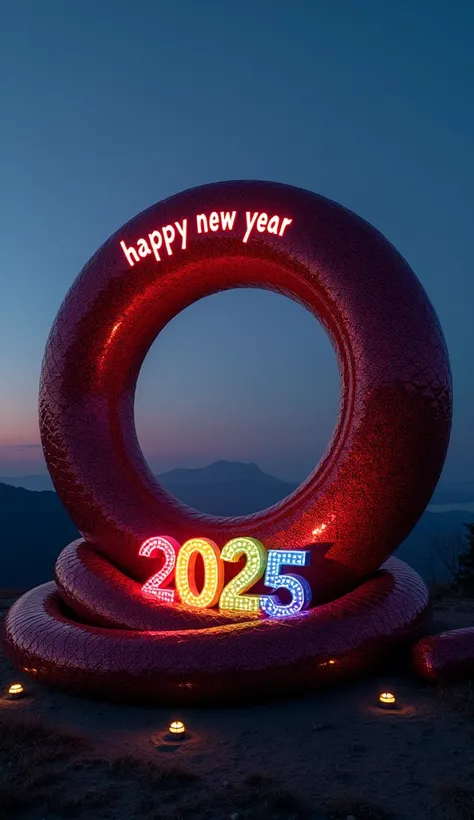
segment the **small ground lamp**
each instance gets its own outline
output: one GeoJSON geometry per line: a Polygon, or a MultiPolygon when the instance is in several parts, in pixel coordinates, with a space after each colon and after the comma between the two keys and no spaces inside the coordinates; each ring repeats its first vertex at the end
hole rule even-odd
{"type": "Polygon", "coordinates": [[[169,726],[168,731],[170,739],[175,740],[184,740],[186,737],[186,729],[184,723],[181,721],[173,721],[169,726]]]}
{"type": "Polygon", "coordinates": [[[390,692],[382,692],[379,696],[379,707],[386,709],[397,709],[397,702],[396,698],[394,694],[390,692]]]}
{"type": "Polygon", "coordinates": [[[14,700],[23,697],[25,693],[23,685],[19,683],[14,683],[9,686],[8,691],[8,698],[14,700]]]}

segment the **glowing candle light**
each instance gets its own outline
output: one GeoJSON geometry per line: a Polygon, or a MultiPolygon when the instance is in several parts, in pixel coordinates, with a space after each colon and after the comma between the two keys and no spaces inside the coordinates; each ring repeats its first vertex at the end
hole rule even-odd
{"type": "Polygon", "coordinates": [[[185,724],[181,721],[173,721],[169,726],[168,730],[170,735],[175,739],[181,740],[185,738],[186,732],[185,724]]]}
{"type": "Polygon", "coordinates": [[[23,685],[19,683],[15,683],[10,685],[8,691],[8,695],[10,699],[17,699],[21,698],[24,694],[24,689],[23,685]]]}
{"type": "Polygon", "coordinates": [[[382,692],[379,697],[379,705],[383,708],[396,708],[396,698],[394,694],[390,692],[382,692]]]}

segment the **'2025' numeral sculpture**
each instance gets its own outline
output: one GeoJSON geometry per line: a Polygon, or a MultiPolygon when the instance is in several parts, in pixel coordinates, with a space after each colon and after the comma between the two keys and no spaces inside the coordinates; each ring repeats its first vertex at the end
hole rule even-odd
{"type": "Polygon", "coordinates": [[[200,608],[208,608],[218,604],[221,610],[261,613],[273,618],[292,616],[309,607],[311,599],[311,589],[307,580],[298,575],[281,573],[283,567],[304,567],[310,563],[310,552],[305,550],[267,550],[259,540],[249,537],[238,537],[227,542],[221,551],[212,540],[200,537],[190,539],[181,546],[176,540],[168,536],[156,536],[148,539],[140,546],[139,554],[144,557],[154,557],[157,552],[163,553],[164,559],[163,567],[142,586],[143,593],[165,603],[174,603],[178,598],[184,605],[200,608]],[[224,586],[224,562],[235,562],[244,556],[247,560],[241,571],[224,586]],[[204,568],[204,581],[201,591],[197,587],[195,575],[196,560],[200,555],[204,568]],[[273,590],[273,594],[246,594],[263,576],[265,585],[273,590]],[[290,601],[284,604],[275,592],[283,588],[289,593],[290,601]],[[176,590],[167,588],[174,575],[176,590]]]}

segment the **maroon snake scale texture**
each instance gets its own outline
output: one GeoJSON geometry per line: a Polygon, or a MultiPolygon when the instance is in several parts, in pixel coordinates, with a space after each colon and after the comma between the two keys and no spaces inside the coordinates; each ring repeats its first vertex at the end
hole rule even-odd
{"type": "MultiPolygon", "coordinates": [[[[438,319],[418,279],[396,249],[372,226],[342,206],[306,190],[270,182],[236,181],[208,185],[178,194],[140,213],[110,238],[88,262],[69,291],[52,327],[43,360],[39,404],[41,437],[48,468],[59,497],[82,535],[59,555],[53,581],[28,592],[13,605],[4,624],[4,647],[14,665],[43,682],[85,695],[140,701],[195,703],[295,691],[342,680],[374,667],[385,655],[411,647],[414,666],[421,676],[434,680],[459,677],[474,670],[474,628],[429,635],[429,594],[423,581],[406,564],[390,556],[411,531],[428,504],[443,467],[451,429],[452,387],[448,354],[438,319]],[[134,421],[134,394],[140,368],[149,348],[164,326],[183,309],[207,295],[237,287],[261,287],[285,294],[310,310],[324,326],[336,350],[341,376],[341,403],[335,431],[325,456],[309,478],[292,495],[268,510],[242,518],[216,518],[185,507],[159,485],[146,463],[138,442],[134,421]],[[311,608],[287,617],[265,617],[260,613],[196,607],[145,597],[141,586],[161,567],[159,554],[144,560],[139,548],[147,538],[162,535],[182,543],[198,536],[212,540],[220,548],[237,535],[259,539],[268,550],[307,550],[311,561],[299,571],[312,588],[311,608]]],[[[225,562],[226,584],[243,566],[225,562]]],[[[260,579],[251,591],[263,594],[265,587],[260,579]]],[[[241,413],[251,413],[249,403],[242,400],[241,413]]]]}

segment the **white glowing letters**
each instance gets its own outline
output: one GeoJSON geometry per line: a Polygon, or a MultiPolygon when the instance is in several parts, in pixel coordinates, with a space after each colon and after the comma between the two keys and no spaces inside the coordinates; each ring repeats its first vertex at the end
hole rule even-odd
{"type": "Polygon", "coordinates": [[[130,266],[132,267],[143,258],[153,254],[157,262],[161,262],[161,253],[165,253],[169,256],[173,255],[173,247],[176,240],[180,241],[182,250],[186,250],[187,240],[187,218],[181,221],[166,225],[147,234],[146,238],[139,238],[134,248],[134,245],[129,246],[123,241],[120,242],[122,250],[130,266]]]}
{"type": "Polygon", "coordinates": [[[232,211],[212,211],[208,213],[199,213],[192,217],[181,219],[152,230],[131,244],[121,239],[120,247],[129,265],[133,267],[142,260],[148,257],[153,257],[157,262],[161,262],[163,256],[172,256],[175,250],[186,251],[189,245],[188,238],[192,235],[196,236],[207,234],[236,231],[241,234],[242,242],[246,244],[250,238],[265,233],[283,238],[286,231],[293,222],[292,218],[256,211],[246,211],[241,216],[237,210],[232,211]]]}
{"type": "Polygon", "coordinates": [[[215,232],[219,230],[231,230],[233,229],[237,211],[227,212],[216,212],[214,211],[207,215],[203,213],[196,215],[196,228],[198,234],[204,233],[215,232]]]}
{"type": "Polygon", "coordinates": [[[252,232],[255,228],[259,233],[267,232],[274,235],[283,236],[286,229],[293,221],[287,217],[281,219],[276,215],[270,217],[266,212],[259,213],[258,211],[253,213],[246,211],[246,231],[243,240],[246,244],[252,232]]]}
{"type": "Polygon", "coordinates": [[[310,562],[310,552],[303,550],[267,550],[261,542],[254,538],[246,537],[235,538],[226,543],[221,552],[215,542],[205,538],[191,538],[180,547],[177,541],[167,536],[158,536],[147,539],[140,548],[139,554],[144,557],[153,557],[156,552],[162,552],[164,556],[163,567],[142,586],[143,594],[171,604],[178,597],[181,603],[191,607],[208,608],[218,604],[220,609],[264,614],[270,617],[287,617],[297,614],[309,606],[311,599],[311,587],[303,577],[280,572],[283,566],[307,566],[310,562]],[[264,584],[276,592],[283,588],[290,596],[290,603],[282,603],[277,594],[245,594],[265,574],[264,584]],[[236,562],[243,556],[245,560],[244,568],[224,586],[224,562],[236,562]],[[198,554],[201,558],[204,567],[202,589],[197,588],[195,569],[198,554]],[[170,583],[174,569],[176,590],[164,588],[170,583]]]}

